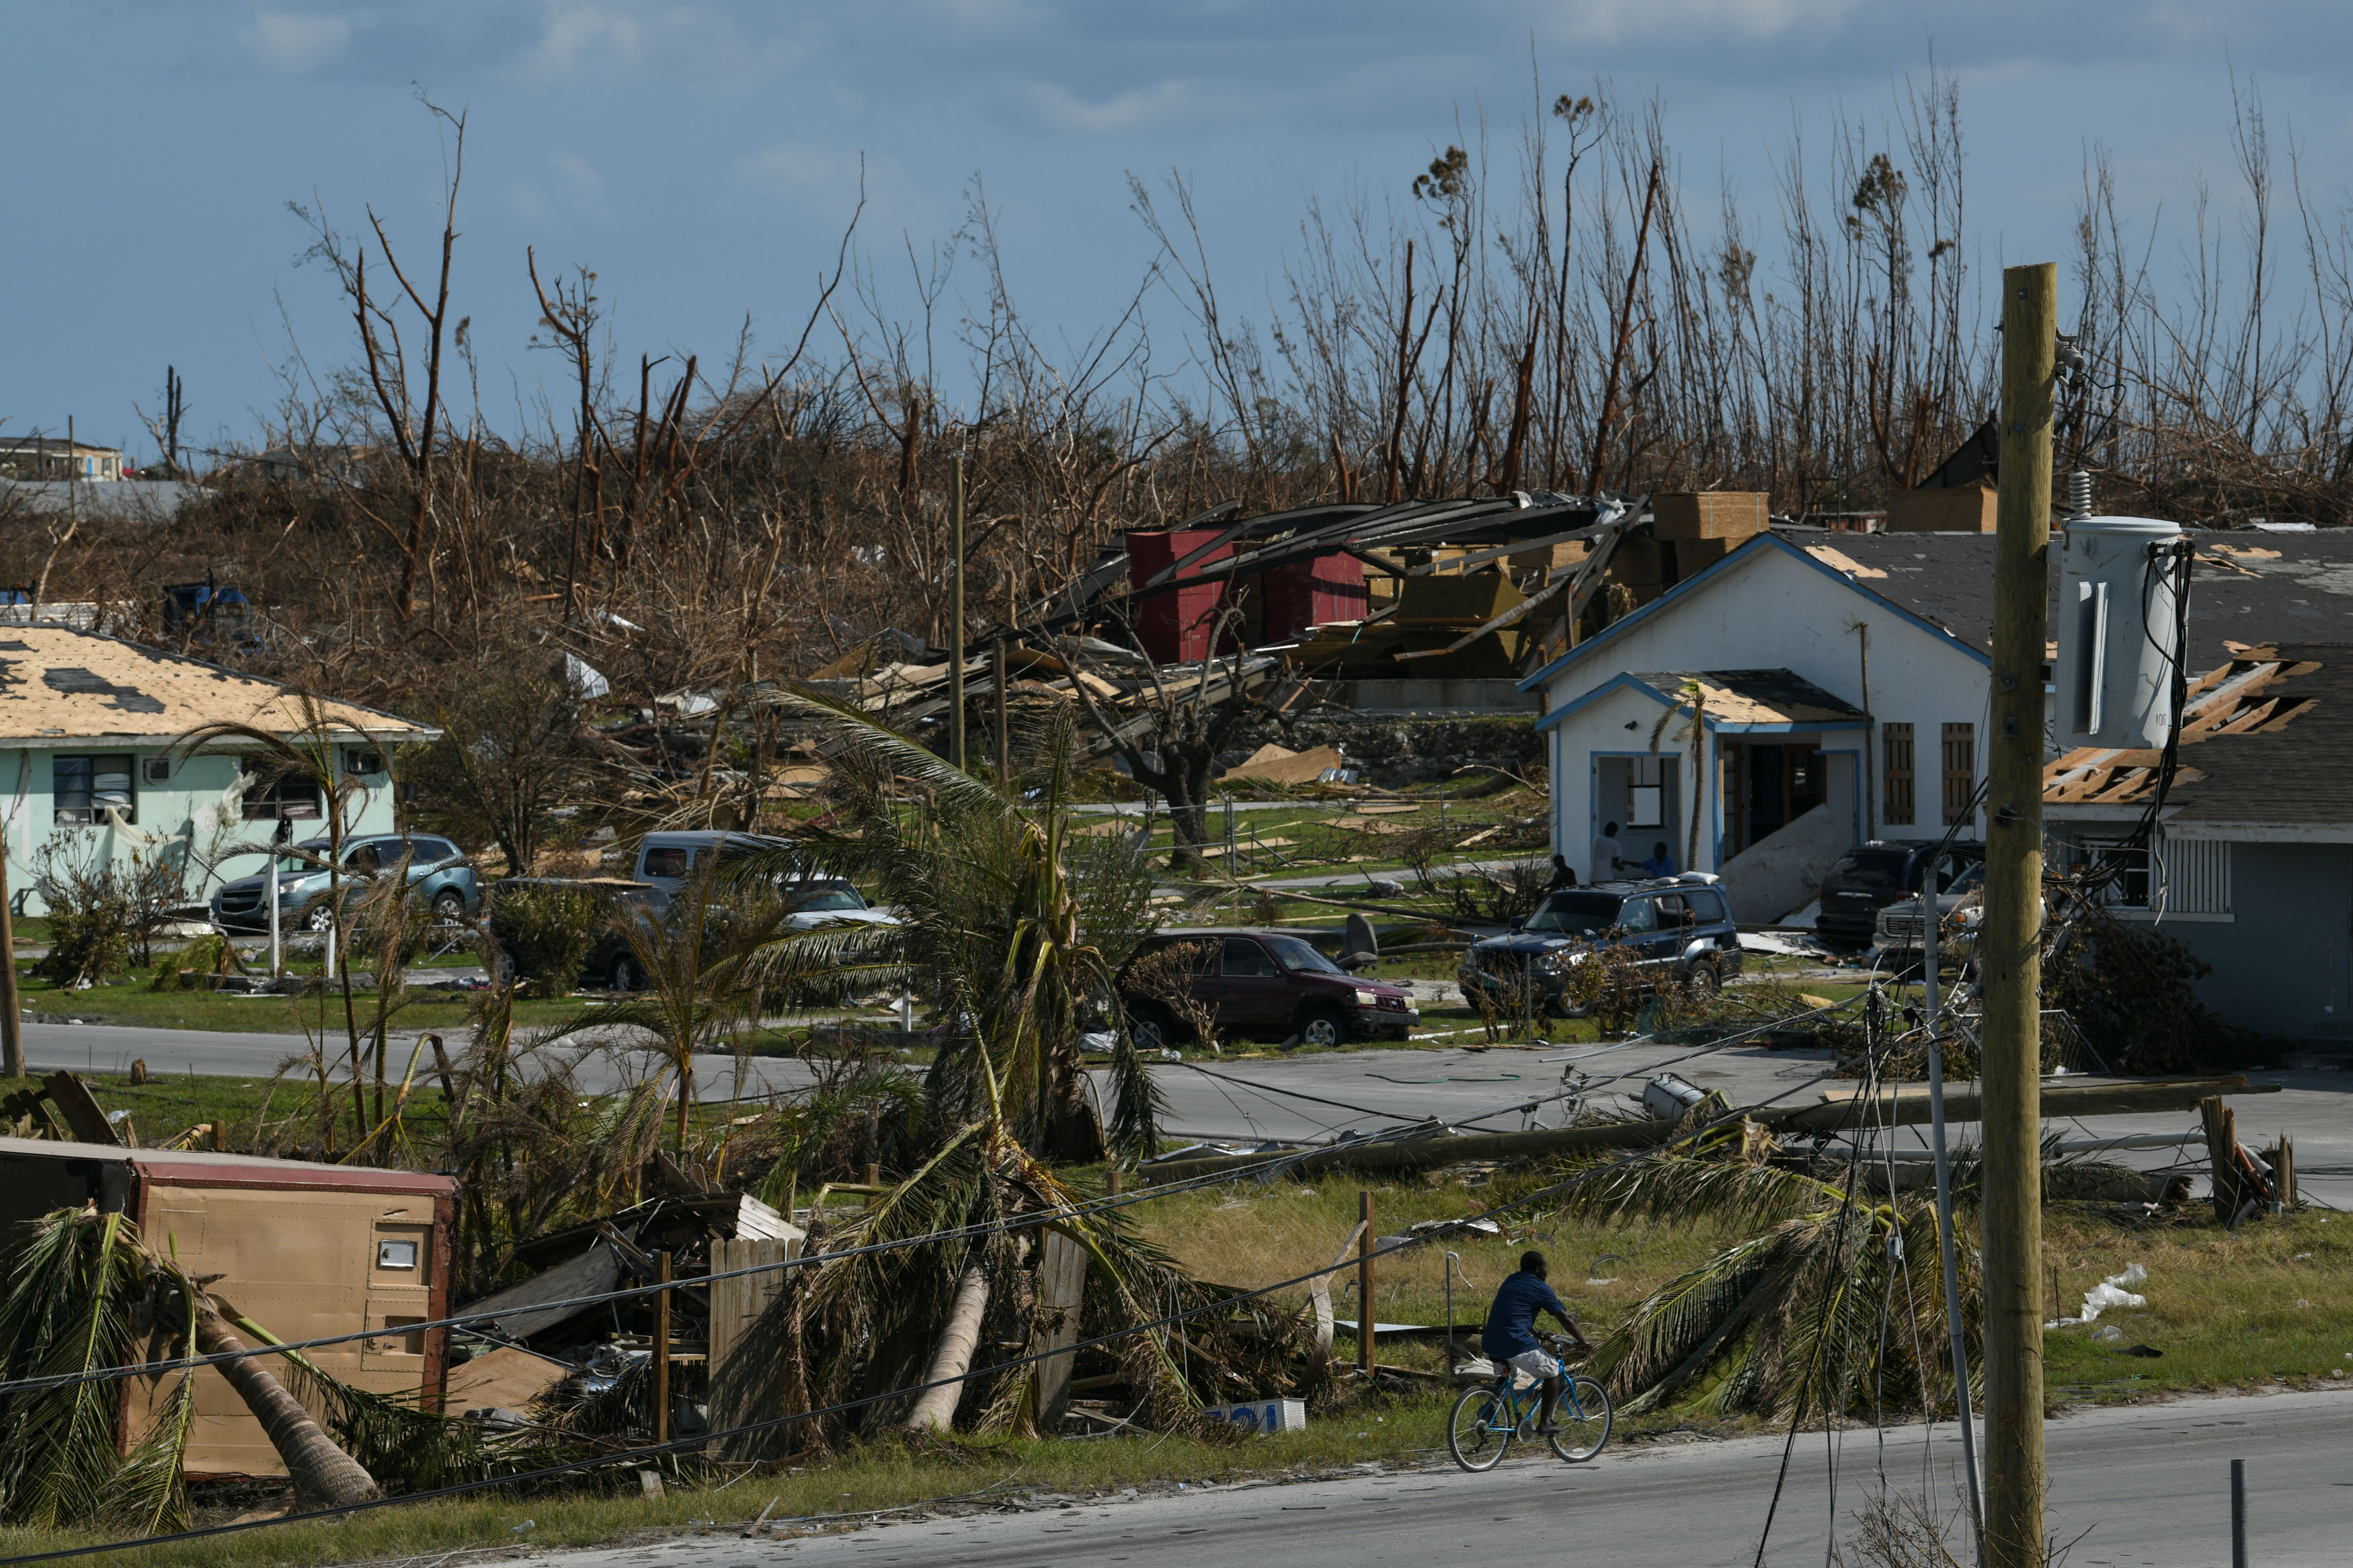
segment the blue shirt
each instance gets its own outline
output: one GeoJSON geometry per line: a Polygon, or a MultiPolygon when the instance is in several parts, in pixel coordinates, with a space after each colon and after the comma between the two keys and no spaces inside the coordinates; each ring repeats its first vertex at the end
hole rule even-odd
{"type": "Polygon", "coordinates": [[[1644,869],[1654,877],[1672,877],[1677,874],[1676,866],[1671,856],[1658,855],[1644,862],[1644,869]]]}
{"type": "Polygon", "coordinates": [[[1532,1272],[1521,1271],[1512,1275],[1501,1285],[1488,1314],[1482,1334],[1482,1352],[1490,1358],[1500,1360],[1541,1347],[1531,1332],[1540,1310],[1549,1310],[1567,1318],[1567,1310],[1545,1280],[1532,1272]]]}

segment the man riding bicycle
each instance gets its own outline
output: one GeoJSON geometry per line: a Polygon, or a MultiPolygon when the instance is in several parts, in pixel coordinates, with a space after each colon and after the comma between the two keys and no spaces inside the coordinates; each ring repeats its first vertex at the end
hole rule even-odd
{"type": "Polygon", "coordinates": [[[1562,1389],[1562,1364],[1542,1348],[1532,1333],[1540,1310],[1551,1313],[1567,1331],[1580,1353],[1591,1349],[1564,1304],[1546,1282],[1548,1268],[1542,1252],[1530,1250],[1522,1255],[1519,1271],[1507,1278],[1499,1289],[1486,1320],[1482,1339],[1482,1352],[1492,1360],[1541,1381],[1543,1392],[1536,1434],[1546,1436],[1558,1435],[1556,1414],[1562,1389]]]}

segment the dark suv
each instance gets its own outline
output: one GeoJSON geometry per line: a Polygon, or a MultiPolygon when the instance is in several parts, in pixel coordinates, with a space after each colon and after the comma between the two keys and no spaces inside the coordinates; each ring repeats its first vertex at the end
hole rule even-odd
{"type": "Polygon", "coordinates": [[[1403,1039],[1420,1020],[1409,992],[1396,985],[1353,977],[1297,934],[1261,930],[1193,930],[1163,932],[1146,939],[1119,974],[1119,997],[1136,1046],[1150,1051],[1178,1044],[1189,1032],[1165,1001],[1138,989],[1132,979],[1137,961],[1174,946],[1188,945],[1198,950],[1184,986],[1191,998],[1209,1008],[1217,1033],[1242,1038],[1282,1040],[1295,1037],[1301,1044],[1329,1047],[1360,1038],[1403,1039]]]}
{"type": "Polygon", "coordinates": [[[1605,943],[1623,945],[1661,984],[1687,983],[1712,989],[1741,971],[1739,937],[1723,892],[1711,876],[1687,876],[1643,881],[1609,881],[1549,892],[1532,915],[1505,933],[1467,948],[1457,976],[1467,1002],[1512,1012],[1529,1003],[1547,1012],[1580,1017],[1592,1009],[1567,997],[1572,970],[1605,943]]]}
{"type": "MultiPolygon", "coordinates": [[[[1824,940],[1860,948],[1873,942],[1878,913],[1886,905],[1918,892],[1928,859],[1938,847],[1941,840],[1873,840],[1847,852],[1823,878],[1816,931],[1824,940]]],[[[1983,860],[1984,846],[1981,842],[1967,841],[1949,845],[1937,891],[1946,891],[1962,872],[1983,860]]]]}

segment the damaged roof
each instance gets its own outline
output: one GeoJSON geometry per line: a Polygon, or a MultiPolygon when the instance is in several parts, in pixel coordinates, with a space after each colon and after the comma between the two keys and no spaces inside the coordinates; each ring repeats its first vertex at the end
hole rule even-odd
{"type": "Polygon", "coordinates": [[[1702,694],[1704,719],[1710,729],[1768,729],[1858,725],[1869,722],[1869,715],[1786,668],[1725,670],[1624,672],[1589,692],[1546,713],[1535,725],[1540,732],[1553,728],[1574,713],[1613,692],[1630,688],[1669,708],[1688,707],[1694,684],[1702,694]]]}
{"type": "MultiPolygon", "coordinates": [[[[2189,531],[2198,552],[2191,589],[2189,665],[2207,668],[2232,657],[2235,644],[2284,640],[2353,640],[2353,528],[2302,532],[2189,531]]],[[[1973,648],[1991,647],[1995,535],[1957,533],[1785,535],[1827,566],[1853,574],[1857,583],[1947,629],[1973,648]]],[[[2054,626],[2062,553],[2054,547],[2050,555],[2054,626]]]]}
{"type": "Polygon", "coordinates": [[[1784,668],[1769,668],[1677,672],[1633,672],[1630,677],[1671,702],[1688,702],[1690,688],[1696,682],[1703,697],[1704,716],[1713,725],[1801,724],[1867,721],[1868,715],[1832,693],[1784,668]]]}
{"type": "Polygon", "coordinates": [[[285,686],[188,658],[58,625],[0,626],[0,747],[39,746],[82,740],[167,742],[213,723],[240,723],[283,735],[302,730],[313,713],[336,731],[387,741],[433,739],[438,731],[386,713],[347,702],[305,699],[285,686]]]}
{"type": "MultiPolygon", "coordinates": [[[[2168,800],[2167,821],[2174,823],[2316,825],[2353,824],[2353,643],[2289,643],[2249,648],[2193,681],[2182,727],[2180,763],[2168,800]]],[[[2070,752],[2044,767],[2044,804],[2069,816],[2098,815],[2099,807],[2137,812],[2151,800],[2162,755],[2158,751],[2087,747],[2070,752]]]]}

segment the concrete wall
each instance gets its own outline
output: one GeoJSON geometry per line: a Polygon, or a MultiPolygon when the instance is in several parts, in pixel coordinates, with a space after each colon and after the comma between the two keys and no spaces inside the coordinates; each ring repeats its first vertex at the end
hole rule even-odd
{"type": "MultiPolygon", "coordinates": [[[[1944,722],[1968,722],[1977,726],[1976,774],[1981,780],[1988,755],[1988,669],[1961,643],[1855,591],[1847,580],[1767,542],[1748,546],[1712,577],[1646,614],[1608,629],[1546,682],[1547,712],[1556,712],[1624,672],[1784,668],[1873,714],[1876,721],[1909,721],[1915,726],[1916,811],[1910,825],[1883,822],[1880,733],[1870,731],[1868,764],[1855,779],[1863,837],[1934,837],[1942,834],[1941,736],[1944,722]],[[1864,640],[1851,625],[1868,626],[1869,692],[1865,701],[1861,654],[1864,640]]],[[[1593,822],[1589,752],[1645,749],[1658,704],[1620,692],[1562,721],[1550,734],[1555,846],[1580,868],[1593,822]]],[[[1856,748],[1863,731],[1827,733],[1821,743],[1832,751],[1856,748]]],[[[1698,869],[1715,869],[1718,854],[1704,824],[1698,869]]],[[[1982,815],[1965,833],[1981,837],[1982,815]]],[[[1712,741],[1706,761],[1711,771],[1718,761],[1712,741]]]]}
{"type": "MultiPolygon", "coordinates": [[[[191,901],[205,900],[220,883],[261,871],[275,821],[246,821],[239,807],[237,784],[243,759],[224,752],[169,758],[169,776],[162,783],[148,783],[143,776],[146,760],[168,755],[163,749],[95,741],[69,742],[49,750],[18,749],[0,755],[0,825],[4,825],[12,893],[22,893],[25,912],[38,915],[47,908],[33,883],[46,856],[58,847],[76,850],[90,845],[118,867],[164,857],[183,868],[185,894],[191,901]],[[58,824],[51,790],[53,756],[132,755],[136,823],[121,826],[58,824]],[[237,846],[248,843],[257,848],[235,854],[237,846]]],[[[365,775],[345,805],[345,835],[391,832],[396,826],[392,780],[382,773],[365,775]]],[[[327,835],[325,821],[295,822],[296,841],[327,835]]],[[[344,748],[338,746],[338,766],[343,765],[344,748]]]]}
{"type": "MultiPolygon", "coordinates": [[[[2295,1040],[2343,1044],[2353,1041],[2353,844],[2235,840],[2228,842],[2228,896],[2223,908],[2169,913],[2157,926],[2212,970],[2196,987],[2200,1000],[2221,1017],[2242,1027],[2295,1040]]],[[[2133,821],[2095,822],[2073,818],[2050,824],[2052,861],[2062,864],[2062,840],[2124,837],[2134,826],[2133,821]]],[[[2147,912],[2123,910],[2121,917],[2134,923],[2149,923],[2147,912]]],[[[2165,848],[2179,855],[2179,846],[2168,837],[2165,848]]]]}

